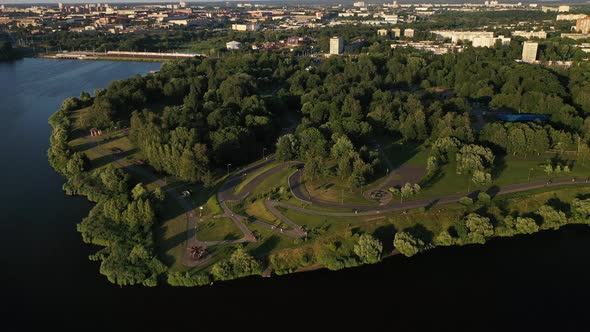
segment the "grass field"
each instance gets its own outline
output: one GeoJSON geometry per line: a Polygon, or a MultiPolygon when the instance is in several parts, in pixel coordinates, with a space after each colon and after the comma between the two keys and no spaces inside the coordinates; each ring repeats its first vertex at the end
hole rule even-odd
{"type": "Polygon", "coordinates": [[[235,187],[233,192],[235,193],[239,193],[249,182],[257,176],[274,167],[280,163],[277,162],[273,162],[259,169],[254,172],[248,173],[240,183],[235,187]]]}
{"type": "Polygon", "coordinates": [[[197,238],[202,241],[213,241],[232,240],[239,239],[242,235],[241,231],[237,227],[231,219],[225,217],[220,218],[211,218],[198,224],[197,233],[197,238]]]}
{"type": "Polygon", "coordinates": [[[162,222],[155,226],[154,230],[159,256],[165,264],[169,266],[172,271],[181,271],[185,269],[180,260],[186,250],[187,230],[188,221],[184,212],[178,204],[170,199],[167,199],[165,203],[161,217],[162,222]]]}

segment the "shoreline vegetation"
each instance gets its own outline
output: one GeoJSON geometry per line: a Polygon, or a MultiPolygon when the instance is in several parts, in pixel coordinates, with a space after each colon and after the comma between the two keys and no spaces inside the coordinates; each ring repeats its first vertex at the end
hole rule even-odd
{"type": "MultiPolygon", "coordinates": [[[[141,62],[161,62],[170,61],[170,58],[156,58],[158,57],[150,58],[135,57],[129,56],[130,57],[122,56],[88,56],[83,58],[79,58],[76,60],[97,61],[118,61],[141,62]]],[[[52,59],[61,60],[66,58],[56,57],[56,54],[50,54],[52,53],[46,54],[45,53],[36,55],[40,58],[52,59]]],[[[66,60],[71,60],[71,58],[67,58],[66,60]]]]}
{"type": "Polygon", "coordinates": [[[48,154],[50,165],[67,179],[63,189],[69,195],[84,195],[97,204],[77,227],[84,241],[104,247],[89,258],[100,261],[100,272],[115,284],[155,286],[162,281],[174,286],[196,286],[252,275],[284,274],[320,268],[335,270],[378,262],[398,252],[409,257],[440,246],[483,244],[491,239],[558,229],[568,224],[590,224],[590,187],[582,183],[495,196],[493,187],[559,178],[585,179],[590,173],[588,140],[590,127],[584,117],[590,104],[582,96],[590,85],[578,85],[589,69],[584,63],[570,70],[566,81],[549,69],[514,63],[503,56],[504,48],[497,49],[466,49],[464,53],[435,56],[413,50],[401,50],[390,57],[380,48],[354,59],[330,58],[317,63],[310,59],[286,57],[270,53],[239,54],[221,59],[193,59],[165,62],[159,72],[111,83],[108,88],[65,100],[61,108],[48,120],[53,129],[48,154]],[[333,205],[317,209],[346,211],[348,206],[389,204],[465,193],[459,202],[373,215],[351,215],[332,217],[265,204],[272,201],[306,205],[294,198],[289,178],[296,170],[290,167],[261,168],[248,175],[239,168],[272,154],[277,165],[302,160],[301,185],[317,199],[333,205]],[[548,123],[513,123],[488,120],[479,131],[472,128],[475,103],[484,103],[489,113],[515,108],[552,114],[548,123]],[[186,266],[187,250],[192,239],[198,239],[208,253],[202,262],[186,266]],[[218,191],[241,192],[246,187],[249,194],[234,202],[218,197],[218,191]],[[176,192],[189,192],[184,201],[191,209],[179,206],[176,192]],[[105,132],[99,136],[88,136],[90,128],[105,132]],[[300,229],[305,231],[305,237],[288,237],[300,229]],[[229,190],[222,182],[237,178],[229,190]],[[375,189],[376,199],[366,193],[375,189]],[[235,221],[234,213],[244,218],[235,221]]]}
{"type": "Polygon", "coordinates": [[[12,61],[16,60],[21,59],[26,55],[27,51],[27,50],[19,48],[13,48],[11,43],[9,42],[0,40],[0,62],[5,61],[12,61]]]}

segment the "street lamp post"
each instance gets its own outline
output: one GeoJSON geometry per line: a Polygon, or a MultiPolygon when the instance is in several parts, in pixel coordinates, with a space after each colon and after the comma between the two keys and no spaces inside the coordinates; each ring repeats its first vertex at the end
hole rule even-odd
{"type": "Polygon", "coordinates": [[[266,147],[263,147],[262,152],[262,157],[263,161],[265,158],[265,154],[264,153],[266,149],[266,147]]]}
{"type": "Polygon", "coordinates": [[[227,166],[227,174],[229,177],[229,168],[231,165],[231,163],[228,163],[227,166]]]}
{"type": "Polygon", "coordinates": [[[202,216],[202,212],[204,208],[203,206],[200,206],[199,209],[200,212],[199,217],[200,219],[202,216]]]}
{"type": "Polygon", "coordinates": [[[534,168],[530,168],[528,174],[527,182],[530,182],[530,178],[531,172],[533,169],[534,168]]]}

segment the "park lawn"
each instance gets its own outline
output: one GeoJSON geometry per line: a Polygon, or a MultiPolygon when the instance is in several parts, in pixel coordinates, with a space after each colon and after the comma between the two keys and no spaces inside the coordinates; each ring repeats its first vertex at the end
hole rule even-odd
{"type": "Polygon", "coordinates": [[[233,192],[235,193],[239,193],[249,182],[257,176],[270,169],[278,165],[279,163],[275,161],[266,166],[261,168],[254,172],[248,173],[240,183],[235,187],[233,192]]]}
{"type": "Polygon", "coordinates": [[[278,209],[288,218],[295,223],[307,229],[324,228],[326,232],[330,233],[343,231],[354,225],[355,227],[363,223],[363,217],[336,217],[317,215],[282,208],[278,209]]]}
{"type": "Polygon", "coordinates": [[[549,190],[542,188],[529,191],[498,196],[498,197],[494,199],[499,204],[505,204],[507,209],[521,213],[529,213],[537,210],[549,200],[556,198],[564,202],[570,202],[574,199],[580,196],[585,196],[590,194],[590,186],[583,184],[577,185],[569,185],[561,187],[556,187],[549,190]]]}
{"type": "Polygon", "coordinates": [[[515,157],[506,157],[505,162],[505,168],[494,181],[494,184],[501,186],[502,185],[521,183],[525,183],[529,180],[528,176],[530,171],[530,181],[541,180],[552,178],[582,177],[585,178],[590,176],[590,161],[581,162],[577,160],[576,156],[561,155],[561,157],[565,162],[574,164],[569,173],[562,172],[560,173],[553,173],[549,175],[544,171],[544,165],[550,160],[559,155],[552,153],[547,153],[539,156],[525,158],[515,157]]]}
{"type": "Polygon", "coordinates": [[[297,247],[301,245],[300,240],[291,238],[274,231],[252,223],[248,223],[246,226],[258,236],[258,241],[253,243],[246,244],[245,248],[255,256],[261,257],[262,256],[266,256],[277,251],[284,249],[297,247]]]}
{"type": "Polygon", "coordinates": [[[268,210],[264,204],[264,199],[258,199],[246,206],[245,210],[248,216],[252,216],[257,218],[257,219],[278,225],[280,224],[280,221],[268,210]]]}
{"type": "MultiPolygon", "coordinates": [[[[369,206],[375,206],[379,203],[367,200],[363,197],[361,189],[352,190],[346,181],[334,176],[335,177],[323,178],[312,180],[304,179],[303,183],[312,198],[328,202],[345,203],[343,204],[350,203],[369,206]]],[[[374,183],[363,187],[364,190],[375,186],[374,183]]]]}
{"type": "Polygon", "coordinates": [[[221,180],[217,179],[212,187],[206,188],[203,184],[199,184],[183,182],[174,183],[169,181],[174,181],[173,177],[167,175],[167,183],[175,188],[179,193],[187,190],[192,194],[185,199],[189,199],[192,205],[196,210],[197,214],[201,213],[202,217],[218,215],[223,213],[216,194],[222,182],[221,180]],[[203,207],[202,213],[199,211],[199,207],[203,207]]]}
{"type": "Polygon", "coordinates": [[[476,186],[471,180],[471,175],[463,174],[460,175],[456,173],[456,163],[453,161],[448,164],[441,167],[439,175],[426,183],[421,183],[422,191],[417,195],[406,200],[429,198],[436,198],[448,195],[465,193],[466,194],[477,189],[483,189],[485,188],[476,186]]]}
{"type": "Polygon", "coordinates": [[[169,198],[165,202],[159,220],[163,221],[154,227],[155,240],[159,258],[169,267],[171,271],[183,271],[186,269],[182,264],[181,259],[186,249],[187,231],[187,218],[182,208],[173,199],[169,198]]]}
{"type": "Polygon", "coordinates": [[[189,271],[194,274],[199,273],[205,273],[209,272],[213,265],[217,263],[230,257],[231,253],[236,250],[236,245],[232,244],[223,243],[207,247],[207,252],[209,256],[207,261],[197,266],[191,268],[182,266],[181,269],[171,270],[171,272],[191,270],[189,271]]]}
{"type": "Polygon", "coordinates": [[[287,193],[289,187],[288,182],[288,178],[295,170],[295,168],[289,167],[279,171],[263,180],[250,195],[253,196],[266,193],[273,189],[283,187],[287,193]]]}
{"type": "MultiPolygon", "coordinates": [[[[391,165],[395,168],[399,167],[403,165],[415,166],[416,162],[420,166],[424,167],[426,164],[427,153],[425,158],[422,154],[424,154],[424,150],[419,143],[409,142],[405,142],[401,140],[395,140],[387,142],[386,140],[380,138],[380,143],[383,149],[383,153],[391,165]],[[424,163],[420,162],[424,157],[424,163]]],[[[385,165],[387,168],[387,163],[385,165]]]]}
{"type": "Polygon", "coordinates": [[[235,240],[241,238],[242,234],[233,221],[226,217],[222,217],[220,218],[209,218],[208,220],[200,222],[197,229],[197,238],[202,241],[212,241],[235,240]]]}

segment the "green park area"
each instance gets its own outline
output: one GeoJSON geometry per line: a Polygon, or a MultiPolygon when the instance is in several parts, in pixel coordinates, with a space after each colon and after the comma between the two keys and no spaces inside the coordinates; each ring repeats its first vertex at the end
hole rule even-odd
{"type": "Polygon", "coordinates": [[[322,267],[333,270],[378,262],[393,253],[411,256],[439,246],[481,244],[494,237],[533,233],[587,221],[590,214],[587,179],[590,174],[590,128],[581,116],[590,110],[580,86],[585,82],[587,66],[573,67],[566,80],[545,68],[501,60],[493,50],[468,50],[451,58],[433,57],[411,50],[397,50],[393,55],[376,47],[372,53],[351,58],[335,57],[318,61],[267,53],[229,54],[220,59],[193,59],[165,62],[159,72],[111,83],[108,88],[67,100],[49,120],[54,129],[48,156],[51,165],[68,179],[63,188],[69,194],[86,196],[97,204],[77,227],[85,242],[102,246],[91,258],[101,262],[100,272],[115,284],[153,286],[164,280],[172,285],[195,286],[252,275],[282,274],[322,267]],[[521,110],[552,114],[543,121],[514,122],[489,119],[473,127],[472,105],[477,102],[494,111],[521,110]],[[490,82],[489,75],[499,78],[490,82]]]}

